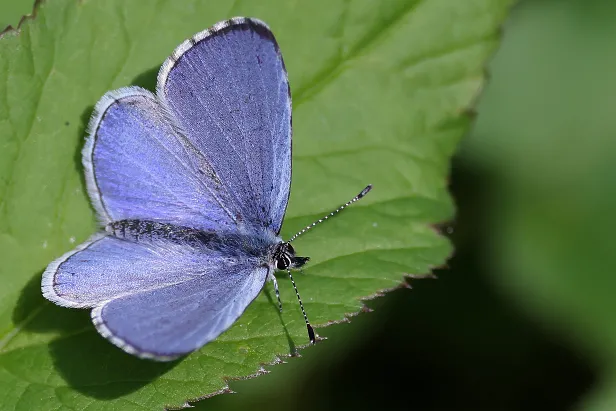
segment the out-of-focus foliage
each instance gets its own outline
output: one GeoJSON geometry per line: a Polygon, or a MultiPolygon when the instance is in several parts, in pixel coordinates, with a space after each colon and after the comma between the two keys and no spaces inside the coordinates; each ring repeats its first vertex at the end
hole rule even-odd
{"type": "MultiPolygon", "coordinates": [[[[491,277],[515,303],[547,327],[574,342],[606,378],[597,395],[613,397],[616,387],[608,382],[616,369],[616,248],[614,240],[616,229],[616,59],[616,3],[602,0],[552,0],[524,3],[513,15],[505,30],[504,44],[492,66],[492,81],[479,108],[480,116],[472,136],[463,147],[467,160],[484,165],[498,181],[491,196],[488,218],[490,232],[487,257],[491,277]]],[[[588,407],[602,409],[596,396],[588,407]]],[[[616,409],[616,402],[611,405],[604,409],[616,409]]]]}

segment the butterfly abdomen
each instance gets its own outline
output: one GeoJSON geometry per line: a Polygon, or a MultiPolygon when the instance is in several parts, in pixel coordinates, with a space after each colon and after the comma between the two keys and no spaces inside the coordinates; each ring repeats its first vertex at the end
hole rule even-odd
{"type": "Polygon", "coordinates": [[[157,239],[170,239],[168,240],[181,239],[190,236],[190,232],[186,228],[164,223],[156,222],[152,221],[135,219],[136,220],[125,220],[115,221],[107,225],[106,231],[116,237],[139,242],[142,241],[149,241],[157,239]]]}
{"type": "Polygon", "coordinates": [[[265,255],[270,246],[266,239],[234,233],[217,233],[166,223],[147,220],[133,219],[110,222],[106,227],[106,231],[116,237],[135,242],[152,243],[163,240],[200,249],[214,251],[224,251],[231,255],[239,249],[244,254],[251,254],[257,257],[265,255]]]}

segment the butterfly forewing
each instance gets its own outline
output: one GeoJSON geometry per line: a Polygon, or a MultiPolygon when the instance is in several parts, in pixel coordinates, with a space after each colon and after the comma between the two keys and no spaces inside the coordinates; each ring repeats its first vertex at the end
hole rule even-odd
{"type": "Polygon", "coordinates": [[[103,223],[128,219],[138,219],[158,221],[207,230],[232,230],[237,227],[236,215],[241,211],[225,204],[225,191],[217,188],[216,183],[203,157],[189,146],[173,129],[156,98],[151,92],[135,87],[131,87],[111,92],[104,96],[97,105],[90,135],[82,153],[90,197],[103,223]]]}
{"type": "Polygon", "coordinates": [[[158,94],[186,137],[204,154],[223,185],[228,190],[233,203],[238,208],[249,227],[279,232],[288,200],[291,174],[291,101],[286,71],[277,43],[266,25],[256,20],[240,18],[217,24],[213,29],[195,35],[176,51],[164,64],[159,75],[158,94]]]}

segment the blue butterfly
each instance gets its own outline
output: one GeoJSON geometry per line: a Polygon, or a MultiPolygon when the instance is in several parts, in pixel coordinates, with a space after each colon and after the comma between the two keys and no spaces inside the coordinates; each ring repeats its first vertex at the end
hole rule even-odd
{"type": "MultiPolygon", "coordinates": [[[[290,242],[305,231],[364,196],[370,189],[370,185],[352,200],[284,242],[279,235],[288,200],[291,178],[291,95],[284,62],[273,34],[262,21],[246,18],[235,18],[219,23],[181,43],[159,69],[156,95],[139,87],[122,88],[105,94],[95,107],[82,153],[88,192],[104,230],[50,264],[42,275],[43,296],[59,305],[74,308],[92,308],[91,318],[99,333],[129,354],[162,361],[171,360],[200,348],[230,327],[260,292],[267,280],[272,280],[279,298],[274,271],[303,267],[309,258],[297,256],[290,242]]],[[[295,287],[311,342],[316,339],[295,287]]]]}

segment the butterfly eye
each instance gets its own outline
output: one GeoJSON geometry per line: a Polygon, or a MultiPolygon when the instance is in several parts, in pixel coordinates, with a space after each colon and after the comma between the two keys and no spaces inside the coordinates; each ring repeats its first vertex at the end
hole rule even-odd
{"type": "Polygon", "coordinates": [[[288,268],[291,264],[291,260],[288,255],[284,254],[281,254],[276,260],[276,267],[280,270],[284,270],[288,268]]]}

